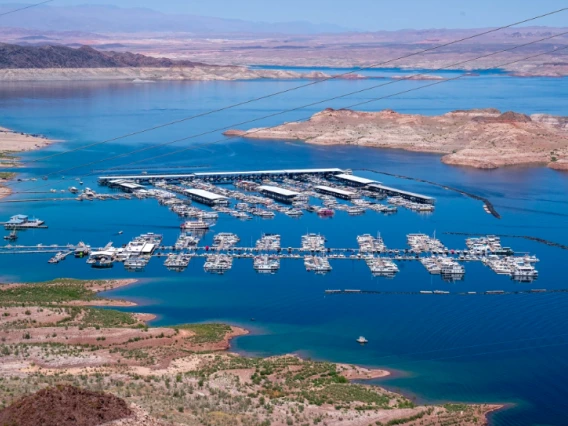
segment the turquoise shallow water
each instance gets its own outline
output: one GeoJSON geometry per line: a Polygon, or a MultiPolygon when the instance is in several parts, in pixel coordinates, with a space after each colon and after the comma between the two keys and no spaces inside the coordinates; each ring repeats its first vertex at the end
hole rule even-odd
{"type": "MultiPolygon", "coordinates": [[[[136,310],[158,314],[155,325],[197,321],[225,321],[252,329],[252,334],[233,341],[233,350],[246,354],[269,355],[294,352],[315,358],[390,368],[399,373],[377,383],[410,394],[422,401],[479,401],[513,403],[514,407],[491,416],[495,425],[567,424],[563,402],[568,395],[568,333],[566,313],[568,294],[523,295],[502,297],[324,296],[323,289],[332,288],[475,291],[495,289],[568,288],[564,267],[568,252],[521,239],[503,238],[504,245],[538,255],[540,278],[535,284],[518,284],[478,264],[466,264],[466,280],[452,284],[428,275],[420,264],[405,262],[394,280],[373,279],[363,262],[332,261],[333,272],[326,276],[310,276],[299,261],[284,261],[278,274],[265,276],[254,273],[251,260],[238,260],[225,276],[204,275],[201,260],[193,260],[185,273],[170,273],[155,259],[142,274],[126,273],[120,264],[109,270],[93,270],[79,260],[69,259],[57,265],[48,265],[46,256],[0,256],[1,279],[34,281],[60,277],[140,277],[141,283],[108,294],[139,301],[136,310]],[[364,348],[354,343],[354,339],[361,334],[371,341],[364,348]]],[[[347,147],[318,147],[300,143],[232,140],[149,162],[142,167],[199,167],[212,170],[237,170],[314,167],[369,168],[423,178],[457,187],[490,198],[503,217],[500,221],[485,213],[480,203],[437,187],[365,172],[361,175],[438,198],[436,213],[424,217],[405,210],[388,217],[370,212],[357,218],[340,212],[330,221],[307,215],[298,220],[280,216],[273,220],[239,221],[221,218],[213,230],[237,232],[243,241],[256,240],[262,232],[280,232],[283,246],[296,245],[305,231],[325,233],[329,246],[355,246],[356,234],[380,232],[389,247],[404,247],[407,232],[435,232],[448,247],[463,247],[464,237],[443,234],[451,231],[532,235],[568,244],[568,175],[541,168],[518,168],[490,171],[471,170],[442,165],[436,155],[347,147]]],[[[46,149],[23,156],[30,160],[132,131],[301,84],[297,81],[253,81],[249,82],[173,82],[149,84],[111,83],[72,83],[2,84],[0,94],[3,126],[65,140],[46,149]]],[[[165,243],[175,241],[180,220],[154,200],[0,204],[1,218],[24,212],[45,220],[50,229],[21,232],[20,244],[88,242],[100,246],[111,240],[118,245],[143,232],[163,232],[165,243]]],[[[460,108],[491,107],[528,113],[541,112],[566,115],[567,85],[556,79],[517,79],[495,74],[485,74],[366,106],[370,109],[391,108],[403,112],[437,114],[460,108]]],[[[376,84],[363,81],[330,81],[282,96],[131,138],[38,162],[22,170],[22,177],[36,177],[148,145],[195,134],[376,84]]],[[[82,176],[86,185],[96,189],[96,168],[115,166],[150,156],[151,152],[65,173],[66,180],[49,180],[47,188],[66,189],[73,177],[82,176]]],[[[366,99],[361,96],[255,123],[259,126],[301,118],[327,106],[340,107],[366,99]]],[[[219,139],[218,133],[155,150],[155,155],[219,139]]],[[[403,82],[367,94],[367,98],[396,92],[425,82],[403,82]]],[[[47,183],[41,180],[16,184],[13,189],[29,190],[47,183]]],[[[29,199],[31,194],[17,193],[11,199],[29,199]]]]}

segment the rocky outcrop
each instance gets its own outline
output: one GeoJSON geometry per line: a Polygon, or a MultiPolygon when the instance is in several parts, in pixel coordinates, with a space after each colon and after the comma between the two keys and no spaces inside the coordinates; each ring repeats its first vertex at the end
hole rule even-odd
{"type": "Polygon", "coordinates": [[[324,145],[344,144],[382,148],[393,148],[419,152],[441,153],[443,162],[447,164],[487,169],[515,165],[544,165],[559,170],[568,170],[568,118],[539,114],[531,116],[514,112],[504,112],[494,109],[457,110],[438,116],[403,114],[390,110],[375,112],[364,112],[348,110],[336,110],[328,108],[312,116],[308,121],[287,123],[276,127],[246,131],[227,131],[226,135],[260,139],[303,140],[308,143],[324,145]]]}
{"type": "Polygon", "coordinates": [[[197,64],[190,61],[176,61],[166,58],[156,58],[128,52],[102,52],[85,45],[76,49],[64,46],[50,45],[38,47],[7,44],[0,44],[0,69],[25,69],[74,68],[112,68],[135,67],[153,67],[160,68],[177,66],[192,67],[197,64]]]}
{"type": "Polygon", "coordinates": [[[42,425],[47,426],[94,426],[129,417],[132,413],[125,401],[111,394],[101,393],[66,385],[60,385],[55,387],[44,389],[34,394],[25,397],[6,408],[0,411],[0,424],[5,425],[32,426],[42,425]]]}
{"type": "Polygon", "coordinates": [[[476,116],[471,119],[477,122],[490,123],[527,123],[532,121],[531,117],[525,114],[516,113],[516,112],[509,111],[502,114],[499,114],[495,116],[476,116]]]}

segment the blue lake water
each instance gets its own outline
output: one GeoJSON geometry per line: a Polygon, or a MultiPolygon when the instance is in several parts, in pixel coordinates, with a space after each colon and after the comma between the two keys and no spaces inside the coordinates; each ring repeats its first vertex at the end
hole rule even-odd
{"type": "MultiPolygon", "coordinates": [[[[139,277],[140,283],[107,294],[137,301],[141,305],[132,310],[158,314],[155,325],[202,321],[224,321],[248,327],[253,332],[232,342],[233,351],[262,356],[295,352],[312,358],[389,368],[397,374],[376,383],[404,392],[426,402],[457,401],[512,403],[512,407],[492,415],[492,425],[568,424],[563,403],[568,395],[568,294],[454,297],[351,295],[325,296],[325,288],[470,291],[568,287],[565,268],[568,252],[522,239],[504,238],[502,244],[538,255],[539,281],[531,284],[516,283],[477,263],[466,263],[465,281],[448,283],[429,275],[418,262],[402,262],[395,280],[372,278],[364,262],[332,261],[333,271],[324,277],[306,273],[302,261],[284,260],[277,275],[259,275],[252,269],[252,260],[235,260],[232,270],[222,276],[205,275],[201,260],[195,258],[184,273],[171,273],[155,258],[142,273],[127,273],[120,264],[109,270],[93,270],[81,260],[69,259],[57,265],[47,265],[48,255],[0,256],[0,279],[34,281],[66,276],[80,278],[139,277]],[[353,341],[360,334],[370,340],[364,348],[353,341]]],[[[237,232],[244,243],[256,240],[264,231],[281,233],[283,247],[296,246],[306,231],[324,233],[330,247],[355,247],[357,234],[380,232],[389,247],[405,248],[407,232],[435,233],[449,247],[464,248],[464,238],[443,232],[465,232],[536,236],[568,245],[568,175],[543,168],[515,168],[485,171],[446,166],[434,155],[351,147],[321,147],[292,142],[228,140],[212,144],[221,137],[219,131],[153,150],[67,171],[63,170],[155,144],[195,135],[378,84],[378,80],[328,81],[287,94],[132,137],[44,160],[46,156],[302,84],[300,81],[259,81],[239,82],[172,82],[140,84],[122,82],[1,84],[2,126],[66,141],[23,156],[29,162],[19,177],[38,178],[37,182],[15,182],[13,200],[69,195],[44,193],[51,188],[64,190],[82,176],[86,186],[99,190],[95,179],[109,167],[154,171],[169,167],[191,170],[241,170],[320,167],[368,168],[441,182],[489,198],[503,217],[500,221],[484,212],[481,203],[431,185],[365,172],[356,174],[438,198],[435,214],[424,216],[403,209],[391,217],[372,212],[356,218],[341,212],[327,221],[306,213],[300,220],[279,215],[273,220],[240,221],[222,216],[204,243],[210,243],[214,232],[237,232]],[[125,164],[154,156],[162,157],[129,167],[125,164]],[[48,182],[39,178],[50,173],[48,182]]],[[[0,203],[0,218],[22,213],[45,219],[50,229],[21,232],[18,242],[24,245],[86,242],[99,247],[112,240],[117,246],[143,232],[162,232],[165,244],[176,241],[180,219],[153,199],[124,201],[0,203]]],[[[568,114],[565,103],[568,87],[562,79],[520,79],[486,72],[479,76],[439,85],[366,105],[367,110],[390,108],[406,113],[438,114],[457,109],[493,107],[527,113],[568,114]]],[[[337,108],[429,83],[408,81],[253,123],[242,128],[269,125],[304,118],[325,107],[337,108]]],[[[376,75],[405,74],[400,70],[378,70],[376,75]]]]}

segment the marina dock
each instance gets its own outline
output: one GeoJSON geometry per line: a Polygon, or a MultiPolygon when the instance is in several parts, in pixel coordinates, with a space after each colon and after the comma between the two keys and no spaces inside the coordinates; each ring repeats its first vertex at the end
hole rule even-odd
{"type": "MultiPolygon", "coordinates": [[[[0,248],[0,254],[52,253],[49,263],[57,264],[74,252],[76,257],[88,256],[86,263],[96,268],[109,268],[122,262],[126,270],[136,271],[144,269],[154,257],[165,257],[164,264],[169,270],[182,271],[189,265],[191,258],[205,258],[204,271],[215,273],[224,273],[230,270],[234,259],[252,259],[254,270],[273,273],[279,270],[281,259],[303,259],[306,271],[323,274],[333,271],[333,262],[341,260],[363,261],[374,276],[392,278],[400,273],[399,264],[406,261],[419,261],[427,272],[448,281],[462,280],[466,272],[465,262],[478,261],[500,275],[506,275],[517,281],[532,281],[539,277],[534,264],[539,261],[534,255],[516,256],[511,248],[501,246],[499,238],[492,235],[466,239],[464,248],[449,249],[437,237],[424,234],[407,234],[408,247],[390,248],[379,235],[364,234],[356,237],[357,247],[328,247],[324,235],[309,233],[302,236],[299,246],[283,248],[278,234],[263,234],[253,246],[239,245],[240,239],[235,233],[223,232],[214,235],[212,247],[200,245],[202,235],[209,232],[221,215],[240,220],[249,220],[255,217],[270,220],[280,213],[294,219],[313,212],[324,219],[343,211],[351,216],[375,212],[385,214],[395,213],[399,207],[426,214],[434,210],[434,198],[385,186],[374,180],[352,175],[349,170],[331,168],[230,172],[213,172],[178,174],[102,176],[98,182],[123,193],[99,193],[89,188],[81,190],[71,187],[78,200],[111,200],[153,199],[183,220],[179,237],[167,245],[163,244],[161,235],[152,233],[142,234],[122,247],[114,247],[112,243],[96,250],[85,244],[23,246],[11,243],[0,248]],[[192,203],[204,204],[209,207],[197,206],[192,203]]],[[[8,230],[44,227],[43,221],[16,214],[4,225],[8,230]]],[[[7,236],[7,240],[14,241],[18,238],[7,236]]]]}
{"type": "MultiPolygon", "coordinates": [[[[383,195],[396,196],[404,198],[414,202],[433,205],[436,201],[433,197],[385,186],[380,182],[374,180],[352,175],[351,171],[337,168],[323,168],[321,169],[299,169],[223,172],[202,172],[182,174],[176,173],[150,174],[137,174],[109,176],[101,176],[97,179],[100,185],[120,189],[126,192],[133,192],[140,189],[145,185],[150,185],[160,182],[168,184],[178,184],[182,182],[198,180],[203,182],[216,184],[233,183],[243,181],[255,182],[274,181],[283,181],[289,179],[303,180],[307,178],[326,179],[330,182],[322,182],[315,191],[349,200],[357,197],[357,191],[346,190],[329,183],[337,183],[359,189],[377,193],[383,195]]],[[[265,188],[266,192],[280,201],[287,202],[291,195],[277,190],[273,191],[265,188]]]]}
{"type": "Polygon", "coordinates": [[[267,179],[272,179],[293,178],[308,175],[326,177],[330,177],[345,172],[337,168],[323,168],[321,169],[300,169],[278,170],[248,171],[224,172],[203,172],[184,174],[139,174],[116,176],[103,176],[99,177],[99,184],[104,185],[109,185],[111,181],[121,180],[134,181],[138,183],[150,183],[158,181],[164,181],[174,183],[184,180],[199,179],[207,182],[226,183],[243,180],[261,181],[267,179]]]}
{"type": "Polygon", "coordinates": [[[239,246],[240,239],[236,234],[223,232],[214,235],[212,247],[199,245],[200,237],[183,231],[173,245],[164,245],[160,234],[148,233],[138,236],[123,247],[114,247],[112,242],[101,248],[92,249],[90,245],[84,243],[63,245],[42,245],[28,246],[8,244],[0,247],[0,254],[24,254],[55,253],[48,263],[58,263],[72,253],[78,258],[88,256],[87,263],[96,268],[111,267],[116,263],[124,263],[126,270],[141,270],[154,258],[166,258],[164,265],[170,269],[182,270],[188,266],[190,258],[206,258],[204,268],[207,272],[224,273],[230,269],[234,259],[252,259],[255,270],[275,272],[280,268],[280,260],[285,259],[303,260],[307,272],[326,273],[333,271],[332,262],[343,260],[364,261],[373,275],[392,278],[399,272],[399,262],[419,261],[431,275],[439,275],[444,281],[455,281],[463,279],[467,269],[462,264],[469,262],[480,262],[498,274],[506,275],[517,281],[532,281],[538,278],[538,272],[534,266],[539,260],[533,255],[515,256],[511,249],[504,250],[495,236],[483,237],[493,242],[487,247],[480,247],[469,241],[471,249],[448,249],[438,240],[422,234],[408,234],[409,247],[400,249],[388,248],[380,236],[374,237],[367,233],[357,237],[359,248],[344,248],[326,247],[326,238],[320,234],[308,233],[301,237],[301,247],[281,247],[280,234],[265,234],[252,246],[239,246]]]}

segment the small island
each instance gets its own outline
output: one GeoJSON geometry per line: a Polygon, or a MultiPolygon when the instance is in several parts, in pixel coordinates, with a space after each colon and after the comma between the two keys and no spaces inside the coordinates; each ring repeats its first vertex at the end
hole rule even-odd
{"type": "MultiPolygon", "coordinates": [[[[348,425],[356,424],[391,425],[447,424],[480,425],[487,423],[486,414],[503,407],[499,405],[477,404],[418,405],[404,396],[378,387],[350,382],[387,376],[387,371],[342,364],[304,360],[294,355],[265,358],[249,358],[227,352],[231,339],[248,333],[246,329],[224,324],[183,324],[171,326],[153,327],[146,323],[155,316],[100,308],[94,306],[132,306],[131,302],[103,299],[98,293],[134,284],[136,280],[81,281],[67,278],[41,283],[0,285],[0,357],[2,364],[0,379],[10,386],[0,386],[0,421],[19,421],[32,415],[22,406],[39,406],[53,400],[108,400],[110,405],[100,408],[106,414],[116,411],[112,418],[127,417],[136,424],[164,425],[173,422],[187,424],[235,424],[266,425],[309,424],[348,425]]],[[[56,402],[53,411],[59,413],[56,402]]]]}
{"type": "Polygon", "coordinates": [[[403,114],[390,110],[375,112],[363,112],[344,109],[336,110],[329,108],[313,115],[308,121],[286,123],[275,127],[244,130],[228,130],[224,135],[258,139],[281,140],[301,140],[311,144],[328,145],[351,145],[381,148],[403,149],[409,151],[442,154],[442,162],[452,165],[488,169],[514,165],[531,166],[545,166],[558,170],[568,170],[568,117],[539,114],[528,115],[512,112],[503,113],[496,109],[457,110],[438,116],[403,114]]]}

